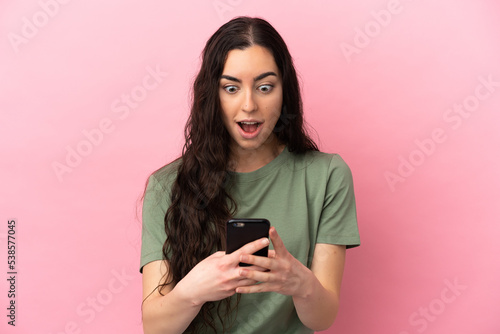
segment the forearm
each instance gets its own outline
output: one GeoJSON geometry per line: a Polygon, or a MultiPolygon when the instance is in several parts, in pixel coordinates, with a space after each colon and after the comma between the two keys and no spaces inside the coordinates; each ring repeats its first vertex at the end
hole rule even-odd
{"type": "Polygon", "coordinates": [[[143,324],[144,334],[174,334],[183,333],[199,312],[202,306],[194,303],[184,296],[183,292],[175,286],[170,292],[162,296],[158,293],[152,295],[144,301],[142,314],[143,316],[143,324]]]}
{"type": "Polygon", "coordinates": [[[337,314],[339,306],[339,296],[335,293],[324,288],[321,283],[311,271],[307,269],[306,276],[306,282],[305,287],[300,295],[293,296],[293,301],[299,318],[304,325],[312,330],[319,331],[328,329],[333,323],[337,314]]]}

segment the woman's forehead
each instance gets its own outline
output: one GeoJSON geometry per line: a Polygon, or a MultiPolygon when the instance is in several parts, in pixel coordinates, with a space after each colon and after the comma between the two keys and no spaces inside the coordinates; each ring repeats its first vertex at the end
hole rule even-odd
{"type": "Polygon", "coordinates": [[[243,80],[252,80],[263,73],[270,72],[275,72],[279,77],[279,71],[272,53],[268,49],[257,45],[255,45],[242,50],[238,49],[234,49],[228,52],[223,71],[223,75],[231,76],[243,80]]]}

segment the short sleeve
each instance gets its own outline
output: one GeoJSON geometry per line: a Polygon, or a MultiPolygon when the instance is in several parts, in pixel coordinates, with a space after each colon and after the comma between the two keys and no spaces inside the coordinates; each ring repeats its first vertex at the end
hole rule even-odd
{"type": "Polygon", "coordinates": [[[142,243],[141,248],[140,271],[142,273],[143,266],[150,262],[163,259],[163,254],[162,250],[166,237],[164,226],[164,222],[165,214],[169,206],[170,198],[170,192],[166,190],[164,186],[158,182],[153,173],[149,178],[143,202],[142,215],[142,243]]]}
{"type": "Polygon", "coordinates": [[[328,171],[329,175],[326,187],[326,192],[319,224],[316,243],[323,243],[345,245],[347,249],[361,245],[357,221],[356,208],[352,174],[350,168],[338,154],[332,155],[328,171]]]}

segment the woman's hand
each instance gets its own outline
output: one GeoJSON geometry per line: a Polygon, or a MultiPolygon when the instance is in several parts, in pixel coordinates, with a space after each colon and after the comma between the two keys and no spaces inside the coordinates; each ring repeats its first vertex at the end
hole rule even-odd
{"type": "MultiPolygon", "coordinates": [[[[230,254],[220,251],[213,254],[201,261],[177,284],[176,289],[182,293],[183,297],[190,301],[195,305],[200,305],[206,302],[220,300],[231,296],[236,293],[235,289],[238,287],[244,287],[258,283],[254,279],[245,277],[240,275],[241,268],[239,265],[241,256],[247,254],[252,254],[268,245],[269,241],[266,237],[247,244],[239,249],[230,254]]],[[[247,267],[254,272],[264,271],[266,269],[255,266],[247,267]]]]}
{"type": "Polygon", "coordinates": [[[270,250],[268,258],[259,256],[251,255],[253,253],[244,253],[240,254],[239,261],[250,264],[258,267],[268,269],[265,271],[257,271],[252,269],[252,267],[239,267],[239,274],[243,278],[262,283],[253,285],[251,284],[240,285],[236,290],[237,293],[245,293],[266,292],[271,291],[286,295],[301,297],[308,294],[308,288],[309,284],[305,284],[311,279],[311,275],[315,275],[309,269],[296,259],[289,253],[274,227],[271,227],[269,234],[275,250],[270,250]]]}

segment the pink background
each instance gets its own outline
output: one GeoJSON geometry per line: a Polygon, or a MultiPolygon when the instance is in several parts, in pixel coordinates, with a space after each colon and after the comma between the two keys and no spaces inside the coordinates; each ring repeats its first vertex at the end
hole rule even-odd
{"type": "Polygon", "coordinates": [[[498,304],[500,297],[499,235],[500,161],[499,150],[500,64],[500,7],[496,1],[320,1],[255,1],[233,0],[207,1],[21,1],[5,0],[0,3],[0,38],[1,260],[2,276],[7,274],[7,219],[17,219],[17,327],[7,326],[7,279],[0,280],[1,333],[141,333],[141,277],[139,273],[140,225],[136,210],[148,174],[179,155],[183,139],[183,127],[187,117],[190,86],[199,66],[199,56],[206,40],[220,25],[237,15],[257,15],[269,20],[284,37],[295,60],[303,87],[306,119],[316,133],[323,151],[340,153],[353,170],[362,246],[348,251],[339,317],[328,333],[376,333],[391,334],[436,333],[499,333],[498,304]],[[462,115],[452,109],[464,104],[462,115]]]}

